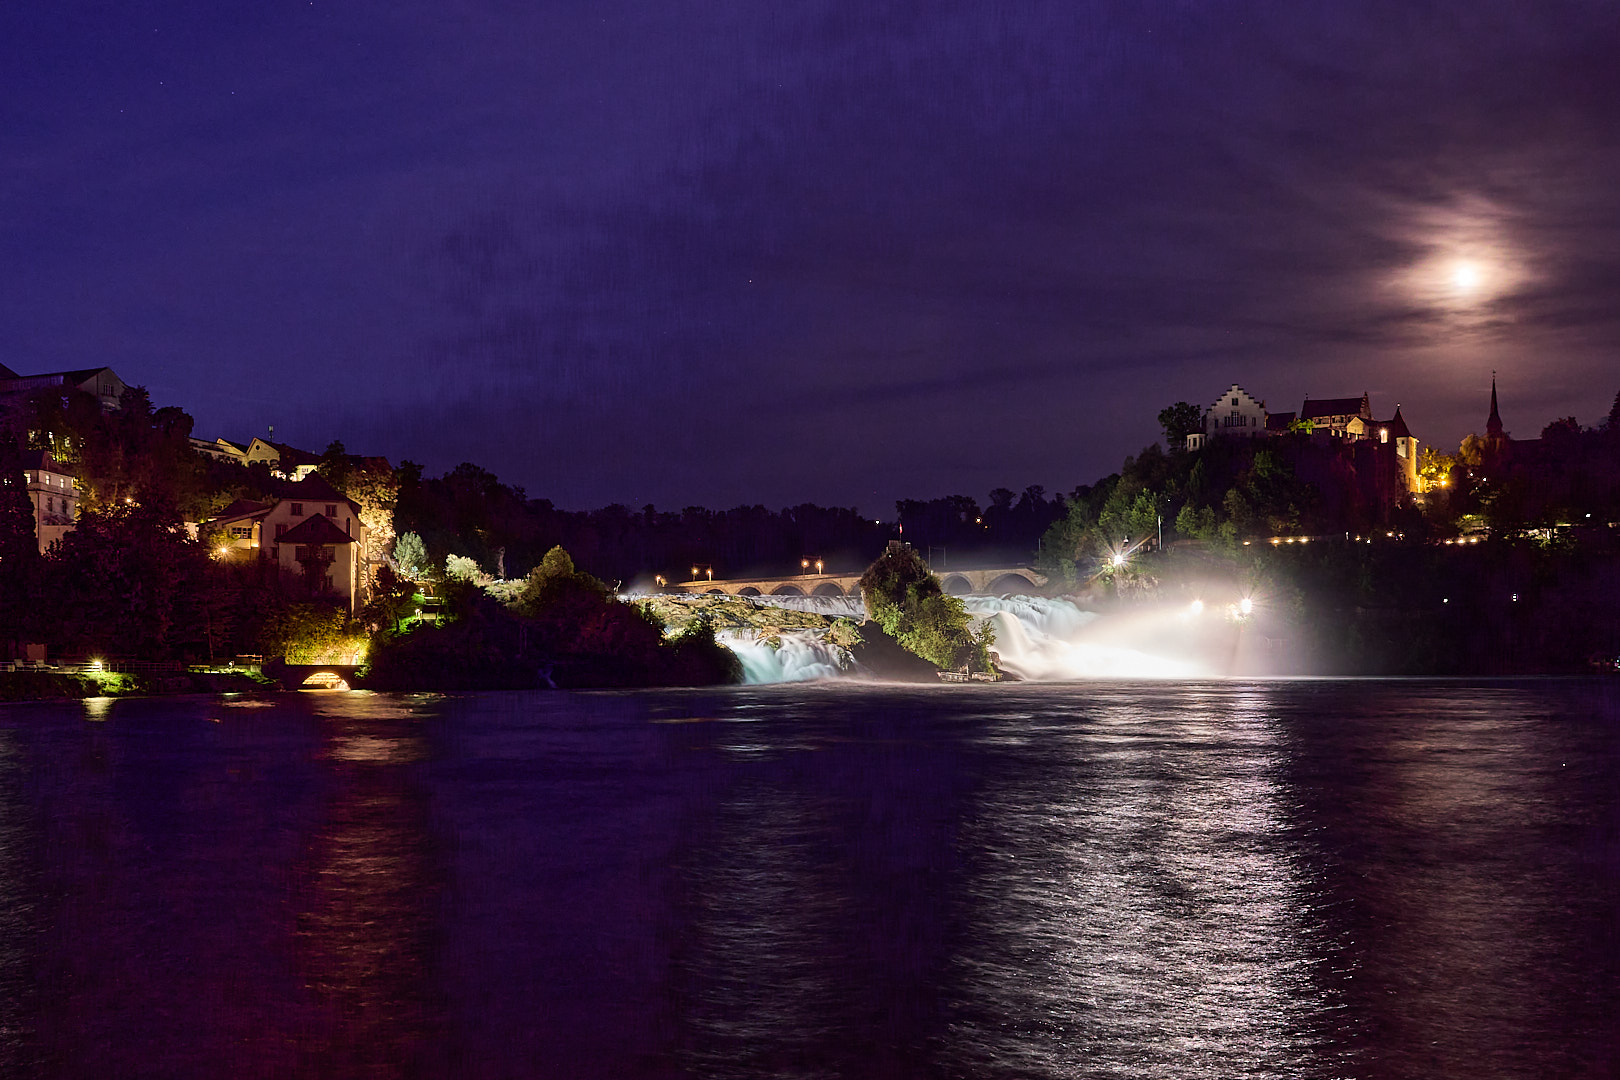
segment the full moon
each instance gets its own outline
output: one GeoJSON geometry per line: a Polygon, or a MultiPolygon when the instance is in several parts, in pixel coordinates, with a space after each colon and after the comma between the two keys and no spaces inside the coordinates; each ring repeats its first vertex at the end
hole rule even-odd
{"type": "Polygon", "coordinates": [[[1452,268],[1451,281],[1454,288],[1461,292],[1471,292],[1478,288],[1481,283],[1482,277],[1479,267],[1475,264],[1467,262],[1459,262],[1452,268]]]}

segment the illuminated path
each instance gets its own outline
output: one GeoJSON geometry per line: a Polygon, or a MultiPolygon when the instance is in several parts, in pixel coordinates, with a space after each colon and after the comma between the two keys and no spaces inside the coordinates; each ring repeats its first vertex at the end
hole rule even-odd
{"type": "MultiPolygon", "coordinates": [[[[835,596],[858,595],[860,574],[801,574],[791,576],[742,579],[699,579],[673,584],[671,588],[687,594],[719,594],[739,596],[835,596]]],[[[936,572],[946,593],[953,595],[985,595],[1026,594],[1039,592],[1049,581],[1047,576],[1028,566],[936,572]]]]}

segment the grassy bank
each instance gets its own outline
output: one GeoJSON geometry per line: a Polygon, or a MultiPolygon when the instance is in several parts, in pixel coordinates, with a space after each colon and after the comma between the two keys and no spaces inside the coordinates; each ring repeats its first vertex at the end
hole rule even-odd
{"type": "Polygon", "coordinates": [[[164,694],[244,692],[278,689],[274,684],[250,672],[189,672],[158,676],[141,676],[119,672],[86,673],[45,670],[0,671],[0,702],[67,700],[109,696],[118,697],[164,694]]]}

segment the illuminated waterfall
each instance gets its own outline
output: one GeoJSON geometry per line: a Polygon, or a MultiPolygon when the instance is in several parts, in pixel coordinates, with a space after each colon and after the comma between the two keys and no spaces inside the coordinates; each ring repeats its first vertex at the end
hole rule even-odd
{"type": "Polygon", "coordinates": [[[822,640],[819,631],[787,631],[775,637],[779,644],[773,644],[754,634],[737,631],[725,631],[716,637],[737,655],[744,669],[745,682],[751,684],[797,682],[833,677],[842,674],[850,667],[851,659],[845,650],[822,640]]]}
{"type": "MultiPolygon", "coordinates": [[[[970,616],[995,625],[995,649],[1003,669],[1025,681],[1113,678],[1208,678],[1221,669],[1213,660],[1228,635],[1210,619],[1199,621],[1186,608],[1143,610],[1127,614],[1103,615],[1085,611],[1069,600],[1024,596],[961,596],[970,616]]],[[[781,633],[779,649],[747,631],[727,631],[718,637],[740,657],[748,683],[792,682],[860,673],[845,650],[824,641],[818,631],[804,630],[781,633]]],[[[824,615],[828,618],[865,618],[860,600],[847,597],[750,597],[752,603],[824,615]]]]}

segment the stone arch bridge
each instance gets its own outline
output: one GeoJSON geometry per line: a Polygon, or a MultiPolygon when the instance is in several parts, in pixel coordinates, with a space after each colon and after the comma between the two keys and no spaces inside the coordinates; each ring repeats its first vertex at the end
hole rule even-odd
{"type": "MultiPolygon", "coordinates": [[[[717,594],[737,596],[858,596],[860,574],[803,574],[794,576],[729,579],[699,579],[673,584],[671,588],[690,595],[717,594]]],[[[1048,576],[1028,567],[1004,567],[983,569],[934,571],[945,592],[951,595],[995,595],[1040,593],[1049,582],[1048,576]]]]}
{"type": "Polygon", "coordinates": [[[347,686],[352,686],[354,675],[361,665],[339,664],[295,665],[272,659],[264,662],[260,669],[264,676],[278,682],[285,690],[297,690],[312,686],[328,684],[339,679],[347,686]]]}

